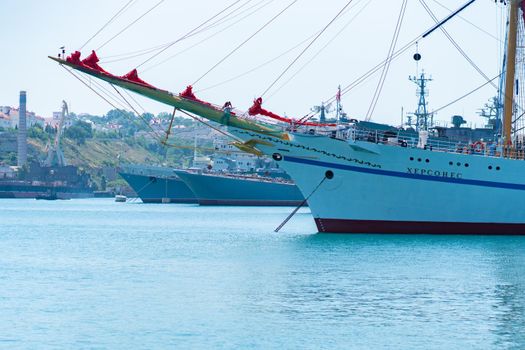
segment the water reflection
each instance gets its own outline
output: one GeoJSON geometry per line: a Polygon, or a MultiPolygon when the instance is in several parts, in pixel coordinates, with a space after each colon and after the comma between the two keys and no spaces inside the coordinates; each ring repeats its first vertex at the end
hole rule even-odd
{"type": "Polygon", "coordinates": [[[434,344],[449,348],[470,347],[474,344],[492,344],[500,348],[525,348],[525,237],[405,235],[340,235],[318,234],[298,238],[291,247],[296,258],[311,263],[291,267],[285,288],[280,295],[283,314],[309,321],[327,322],[347,326],[361,333],[368,328],[387,327],[395,334],[411,334],[415,337],[424,335],[434,340],[434,344]],[[453,346],[440,336],[447,333],[450,339],[456,339],[453,346]]]}

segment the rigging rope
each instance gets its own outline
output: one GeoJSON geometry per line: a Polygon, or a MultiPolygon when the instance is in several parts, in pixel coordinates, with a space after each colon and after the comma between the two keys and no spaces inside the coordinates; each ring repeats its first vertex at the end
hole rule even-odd
{"type": "Polygon", "coordinates": [[[134,68],[138,68],[150,61],[165,51],[176,43],[186,38],[191,34],[224,12],[242,0],[236,0],[236,1],[222,10],[205,21],[198,26],[194,28],[190,31],[178,39],[172,42],[164,48],[141,63],[134,68]]]}
{"type": "Polygon", "coordinates": [[[146,124],[157,137],[158,141],[162,139],[162,136],[158,134],[157,130],[155,130],[145,118],[139,113],[138,112],[120,92],[114,85],[110,83],[110,84],[115,90],[124,100],[133,111],[136,115],[138,117],[146,124]]]}
{"type": "Polygon", "coordinates": [[[119,32],[109,39],[96,49],[96,51],[98,51],[121,34],[132,26],[157,7],[166,0],[160,0],[160,1],[140,16],[127,26],[125,27],[119,32]]]}
{"type": "Polygon", "coordinates": [[[326,174],[320,182],[308,196],[293,210],[289,215],[274,231],[276,233],[280,231],[286,224],[297,212],[300,208],[306,204],[308,199],[315,193],[324,182],[328,178],[326,174]]]}
{"type": "MultiPolygon", "coordinates": [[[[471,65],[485,80],[489,81],[490,79],[473,61],[465,52],[461,47],[452,37],[444,27],[439,27],[444,34],[447,38],[459,52],[471,65]]],[[[439,21],[428,6],[424,0],[419,0],[419,1],[430,16],[437,24],[439,21]]],[[[492,86],[497,89],[499,88],[492,82],[492,86]]]]}
{"type": "Polygon", "coordinates": [[[395,49],[399,36],[407,5],[407,0],[403,0],[403,1],[395,28],[394,33],[386,59],[386,63],[383,68],[378,84],[375,91],[370,105],[365,118],[366,122],[370,120],[372,116],[376,106],[387,76],[390,66],[392,60],[391,58],[395,49]]]}
{"type": "Polygon", "coordinates": [[[294,50],[312,38],[316,33],[313,34],[296,45],[277,56],[251,69],[231,78],[199,90],[195,91],[196,93],[208,90],[220,86],[237,79],[242,77],[259,69],[271,63],[284,56],[290,52],[294,50]]]}
{"type": "MultiPolygon", "coordinates": [[[[354,88],[358,86],[365,81],[383,67],[383,65],[387,63],[387,60],[384,60],[353,81],[342,89],[341,90],[341,96],[349,92],[354,88]]],[[[424,34],[428,33],[428,31],[435,27],[435,25],[430,28],[419,35],[409,42],[407,44],[397,51],[394,54],[391,58],[392,61],[397,58],[411,47],[416,43],[422,38],[424,34]]],[[[336,96],[337,95],[333,95],[333,96],[325,100],[324,103],[326,104],[330,103],[335,100],[336,96]]]]}
{"type": "MultiPolygon", "coordinates": [[[[292,80],[304,69],[334,41],[353,21],[371,2],[371,0],[368,0],[365,4],[333,37],[322,47],[304,64],[291,76],[282,84],[266,98],[266,102],[270,99],[289,83],[292,80]]],[[[313,37],[317,33],[315,33],[307,39],[305,41],[313,37]]],[[[308,117],[309,115],[308,113],[304,118],[308,117]]],[[[307,120],[311,118],[310,116],[307,120]]]]}
{"type": "MultiPolygon", "coordinates": [[[[502,40],[494,35],[475,24],[467,19],[459,15],[456,16],[461,19],[475,28],[499,42],[500,42],[501,44],[502,40]]],[[[431,0],[436,4],[450,12],[454,11],[452,10],[439,2],[440,1],[435,0],[431,0]]]]}
{"type": "Polygon", "coordinates": [[[197,117],[183,110],[180,110],[181,113],[185,114],[191,118],[205,125],[229,138],[231,138],[236,141],[241,141],[240,139],[228,133],[227,133],[220,129],[206,122],[200,118],[197,117]]]}
{"type": "Polygon", "coordinates": [[[195,81],[192,85],[194,85],[197,83],[214,69],[223,62],[251,39],[265,28],[271,23],[275,20],[283,13],[287,10],[294,4],[299,0],[293,0],[292,2],[281,11],[273,17],[268,21],[254,33],[236,47],[229,53],[213,66],[206,72],[195,81]]]}
{"type": "Polygon", "coordinates": [[[465,94],[449,103],[437,109],[433,110],[434,114],[442,110],[459,101],[475,92],[479,90],[485,86],[491,83],[502,75],[502,73],[498,74],[498,75],[486,82],[474,89],[465,94]]]}
{"type": "MultiPolygon", "coordinates": [[[[131,106],[129,106],[133,108],[134,112],[153,132],[148,132],[153,139],[161,144],[166,147],[181,149],[195,149],[195,146],[188,146],[166,143],[163,139],[141,115],[137,113],[135,109],[131,106]]],[[[85,81],[75,74],[72,69],[69,69],[62,65],[60,66],[78,80],[89,89],[105,101],[124,117],[129,119],[129,116],[123,113],[123,111],[115,106],[113,103],[103,96],[85,81]]],[[[240,141],[240,140],[229,134],[215,127],[184,111],[180,111],[193,119],[200,122],[210,128],[236,141],[240,141]]],[[[199,150],[220,153],[247,153],[242,151],[227,151],[217,150],[213,148],[198,147],[199,150]]],[[[124,98],[118,91],[113,84],[109,84],[121,95],[123,99],[124,98]]]]}
{"type": "MultiPolygon", "coordinates": [[[[125,60],[131,59],[137,57],[159,50],[175,43],[176,42],[186,39],[217,26],[230,20],[238,16],[240,14],[232,15],[233,13],[237,11],[248,3],[253,0],[247,0],[249,1],[240,6],[229,13],[225,14],[224,16],[213,23],[205,27],[200,30],[196,31],[189,35],[184,36],[174,41],[173,40],[163,44],[156,45],[152,47],[147,48],[124,53],[106,56],[104,57],[105,61],[102,63],[110,63],[125,60]]],[[[256,6],[256,5],[240,12],[242,13],[256,6]]],[[[262,0],[258,3],[265,1],[269,1],[267,0],[262,0]]],[[[270,0],[270,2],[273,1],[275,0],[270,0]]]]}
{"type": "Polygon", "coordinates": [[[297,61],[326,30],[343,12],[352,2],[354,0],[349,0],[347,3],[337,14],[319,33],[301,52],[285,69],[268,87],[260,96],[263,97],[280,79],[297,61]]]}
{"type": "Polygon", "coordinates": [[[129,8],[131,3],[135,1],[136,0],[129,0],[113,17],[109,20],[92,36],[82,45],[78,51],[80,51],[94,38],[104,29],[111,23],[121,14],[128,8],[129,8]]]}
{"type": "MultiPolygon", "coordinates": [[[[267,6],[275,0],[270,0],[270,1],[263,4],[263,5],[234,22],[230,24],[224,28],[205,38],[183,50],[155,64],[144,69],[143,72],[148,71],[174,58],[195,47],[205,42],[219,34],[232,27],[238,23],[261,10],[263,8],[267,6]]],[[[197,34],[205,30],[204,29],[196,33],[195,33],[197,34]]],[[[255,5],[259,5],[262,1],[258,3],[255,5]]],[[[251,9],[256,6],[251,6],[250,10],[251,9]]]]}
{"type": "MultiPolygon", "coordinates": [[[[127,118],[127,116],[118,108],[111,102],[103,96],[91,86],[88,84],[78,76],[71,70],[66,68],[67,67],[62,66],[64,69],[72,75],[83,84],[100,97],[120,113],[127,118]]],[[[153,129],[150,124],[146,122],[147,126],[155,133],[152,135],[158,142],[160,139],[157,132],[153,129]]],[[[144,119],[135,111],[140,118],[144,121],[144,119]]],[[[121,97],[123,97],[118,90],[117,91],[121,97]]],[[[116,89],[113,85],[114,84],[110,84],[112,87],[116,89]]]]}
{"type": "Polygon", "coordinates": [[[147,113],[148,113],[144,107],[138,102],[128,90],[124,89],[123,90],[129,98],[135,102],[142,110],[144,114],[147,113]]]}

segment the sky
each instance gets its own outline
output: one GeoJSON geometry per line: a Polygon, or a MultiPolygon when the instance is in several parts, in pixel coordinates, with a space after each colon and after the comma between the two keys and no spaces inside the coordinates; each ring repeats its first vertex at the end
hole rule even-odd
{"type": "MultiPolygon", "coordinates": [[[[101,60],[100,65],[111,73],[121,75],[138,66],[139,77],[156,86],[177,93],[195,82],[194,90],[199,98],[218,104],[231,101],[235,107],[245,110],[251,106],[253,99],[263,95],[263,107],[278,114],[299,118],[335,94],[338,86],[347,86],[386,58],[392,41],[403,0],[353,0],[347,8],[299,58],[300,53],[346,4],[348,0],[233,0],[228,1],[208,0],[185,1],[179,0],[134,0],[127,9],[81,49],[84,58],[95,48],[101,60]],[[158,51],[114,62],[127,56],[118,56],[176,41],[231,4],[230,10],[238,9],[216,25],[178,42],[144,64],[140,65],[158,51]],[[109,40],[159,2],[160,4],[115,38],[109,40]],[[290,4],[289,8],[261,30],[264,25],[290,4]],[[277,79],[296,58],[297,60],[282,77],[277,79]],[[239,45],[253,35],[245,45],[239,45]]],[[[72,112],[102,115],[113,108],[47,56],[55,56],[64,44],[67,53],[79,49],[130,0],[93,0],[80,2],[59,0],[0,0],[1,21],[0,42],[4,49],[0,59],[0,105],[18,106],[19,90],[27,90],[28,109],[44,117],[51,117],[53,111],[60,110],[61,100],[66,100],[72,112]]],[[[373,121],[398,125],[408,112],[415,110],[417,104],[416,87],[408,78],[423,71],[433,79],[428,86],[428,105],[430,110],[438,109],[486,82],[439,30],[411,47],[391,64],[372,116],[373,121]],[[412,57],[416,50],[423,56],[417,64],[412,57]]],[[[492,78],[499,74],[501,62],[502,23],[506,9],[492,0],[479,0],[443,26],[486,76],[492,78]]],[[[466,98],[440,111],[435,117],[436,121],[449,122],[452,115],[461,114],[473,126],[483,126],[484,120],[478,116],[479,109],[498,91],[489,84],[466,98]]],[[[408,0],[395,48],[400,48],[435,24],[418,0],[408,0]]],[[[343,106],[350,118],[364,119],[370,109],[372,98],[380,77],[380,71],[341,97],[343,106]]],[[[440,20],[465,2],[455,0],[424,0],[440,20]]],[[[135,96],[140,107],[155,114],[172,109],[168,106],[135,96]]]]}

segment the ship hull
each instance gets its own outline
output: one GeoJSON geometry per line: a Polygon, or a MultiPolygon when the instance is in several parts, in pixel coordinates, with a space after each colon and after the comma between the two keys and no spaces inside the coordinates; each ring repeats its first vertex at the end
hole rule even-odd
{"type": "Polygon", "coordinates": [[[164,177],[160,174],[156,174],[149,171],[145,170],[143,174],[134,173],[123,171],[118,172],[122,177],[128,183],[141,199],[143,203],[197,203],[197,199],[193,193],[183,181],[174,176],[164,177]]]}
{"type": "Polygon", "coordinates": [[[366,220],[331,219],[317,218],[315,220],[319,232],[340,233],[371,233],[394,234],[448,234],[471,235],[525,235],[525,224],[513,224],[482,222],[477,223],[461,222],[428,222],[406,221],[388,221],[366,220]]]}
{"type": "Polygon", "coordinates": [[[177,176],[181,178],[195,194],[200,205],[226,205],[249,206],[297,206],[303,202],[304,198],[298,188],[293,184],[286,182],[266,181],[254,178],[192,173],[185,171],[176,171],[177,176]]]}
{"type": "Polygon", "coordinates": [[[24,181],[15,181],[13,182],[5,181],[0,183],[0,198],[34,198],[51,193],[55,193],[59,199],[92,198],[94,193],[89,189],[61,186],[33,185],[24,181]]]}
{"type": "Polygon", "coordinates": [[[450,234],[525,234],[525,177],[521,175],[525,169],[525,161],[443,152],[358,141],[346,141],[320,136],[293,134],[291,140],[284,140],[239,129],[231,128],[232,133],[245,139],[257,138],[273,145],[260,144],[257,148],[269,155],[276,155],[280,165],[292,178],[306,197],[319,232],[348,233],[411,233],[450,234]]]}

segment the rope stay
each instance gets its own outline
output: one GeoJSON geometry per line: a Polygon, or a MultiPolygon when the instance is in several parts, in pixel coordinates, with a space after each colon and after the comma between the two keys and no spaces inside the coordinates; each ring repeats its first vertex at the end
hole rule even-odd
{"type": "MultiPolygon", "coordinates": [[[[371,0],[368,0],[362,8],[358,10],[354,16],[350,18],[338,32],[323,46],[304,64],[295,72],[282,84],[268,96],[265,100],[268,101],[290,82],[316,58],[341,34],[342,34],[353,21],[371,3],[371,0]]],[[[313,37],[317,33],[315,33],[307,39],[305,41],[313,37]]],[[[349,10],[352,8],[350,6],[349,10]]]]}
{"type": "Polygon", "coordinates": [[[313,44],[328,28],[343,12],[352,2],[354,0],[349,0],[347,3],[336,15],[319,33],[299,54],[283,71],[267,88],[260,96],[263,97],[280,79],[284,75],[300,58],[313,44]]]}
{"type": "MultiPolygon", "coordinates": [[[[379,70],[386,64],[388,60],[383,60],[375,66],[353,81],[341,89],[341,97],[347,93],[364,82],[379,70]]],[[[427,32],[436,26],[434,25],[417,36],[394,53],[390,59],[393,60],[397,58],[411,47],[420,40],[422,39],[424,34],[429,33],[427,32]]],[[[335,101],[336,95],[334,95],[324,101],[325,104],[335,101]]]]}
{"type": "MultiPolygon", "coordinates": [[[[462,16],[458,15],[457,17],[461,19],[465,22],[469,24],[473,27],[477,29],[500,43],[502,43],[502,40],[491,33],[489,32],[462,16]]],[[[444,9],[452,13],[454,11],[452,10],[436,0],[431,0],[435,3],[444,9]]]]}
{"type": "Polygon", "coordinates": [[[97,48],[96,51],[98,51],[121,34],[132,26],[152,11],[165,1],[166,0],[161,0],[157,3],[147,11],[141,15],[128,25],[97,48]]]}
{"type": "Polygon", "coordinates": [[[130,5],[131,4],[137,0],[130,0],[113,16],[92,36],[82,45],[78,51],[81,51],[84,47],[110,24],[119,16],[126,10],[129,9],[130,5]]]}
{"type": "MultiPolygon", "coordinates": [[[[161,144],[165,147],[180,149],[195,149],[195,146],[188,146],[171,143],[163,142],[163,137],[159,136],[158,132],[152,128],[152,126],[130,105],[134,112],[152,131],[147,133],[157,142],[161,144]]],[[[115,109],[119,113],[126,118],[130,116],[122,112],[127,108],[118,108],[114,103],[104,96],[78,75],[74,73],[72,69],[69,69],[62,65],[59,65],[89,89],[115,109]]],[[[240,141],[237,138],[205,122],[199,118],[181,110],[180,111],[191,118],[224,135],[236,141],[240,141]]],[[[227,150],[229,151],[218,150],[214,148],[197,147],[198,150],[214,153],[247,153],[240,151],[235,151],[227,150]]],[[[122,105],[122,103],[112,96],[110,92],[106,92],[107,95],[111,96],[111,99],[116,100],[118,104],[122,105]]],[[[123,98],[124,98],[118,91],[113,84],[110,84],[118,93],[123,98]]],[[[97,85],[101,90],[104,86],[97,85]]]]}
{"type": "Polygon", "coordinates": [[[188,32],[178,39],[172,42],[161,50],[150,57],[135,67],[135,68],[139,68],[140,67],[151,60],[159,55],[178,42],[185,39],[186,38],[191,34],[206,24],[226,11],[233,6],[241,1],[242,0],[236,0],[231,4],[208,19],[199,25],[188,32]]]}
{"type": "MultiPolygon", "coordinates": [[[[260,6],[253,11],[247,14],[236,21],[208,36],[188,47],[178,52],[155,64],[143,69],[143,73],[157,67],[178,56],[199,45],[207,41],[225,31],[229,29],[245,19],[256,13],[273,2],[275,0],[270,0],[260,6]]],[[[191,35],[192,36],[200,33],[208,29],[204,29],[191,35]]],[[[250,8],[251,9],[256,6],[260,4],[265,0],[258,3],[250,8]]]]}
{"type": "Polygon", "coordinates": [[[269,60],[249,70],[239,74],[231,78],[215,84],[195,91],[197,93],[212,89],[230,82],[249,74],[275,61],[289,53],[299,47],[307,41],[311,39],[317,33],[314,33],[307,38],[303,40],[299,43],[280,54],[269,60]]]}
{"type": "Polygon", "coordinates": [[[239,49],[250,40],[270,24],[275,20],[293,5],[299,0],[294,0],[277,14],[268,21],[261,27],[255,32],[242,42],[219,61],[201,76],[191,85],[195,85],[197,83],[213,70],[219,65],[223,62],[239,49]]]}
{"type": "MultiPolygon", "coordinates": [[[[492,81],[475,63],[466,53],[461,47],[453,38],[443,26],[439,27],[439,28],[447,38],[452,44],[467,61],[486,81],[492,81]]],[[[437,23],[439,23],[438,19],[431,10],[424,0],[418,0],[424,8],[432,19],[437,23]]],[[[491,82],[492,86],[497,89],[499,88],[495,84],[491,82]]]]}
{"type": "Polygon", "coordinates": [[[323,178],[320,182],[308,196],[292,211],[289,215],[274,231],[276,233],[280,231],[286,224],[297,212],[300,208],[306,204],[308,199],[315,193],[324,182],[328,178],[326,173],[323,178]]]}
{"type": "Polygon", "coordinates": [[[370,120],[372,116],[378,101],[388,73],[392,60],[391,58],[394,52],[399,36],[405,13],[407,5],[407,0],[403,0],[400,11],[395,28],[394,33],[386,59],[386,63],[383,68],[370,105],[365,118],[366,122],[370,120]]]}
{"type": "Polygon", "coordinates": [[[504,73],[500,73],[493,78],[472,90],[468,92],[460,97],[441,107],[434,110],[433,111],[432,113],[436,113],[444,109],[468,96],[484,87],[485,86],[489,84],[492,84],[493,81],[500,77],[504,73]]]}
{"type": "MultiPolygon", "coordinates": [[[[235,17],[236,17],[240,14],[232,15],[232,14],[237,11],[248,3],[253,0],[248,0],[248,2],[231,11],[231,12],[226,14],[215,22],[205,27],[200,30],[196,31],[191,34],[184,36],[174,41],[173,40],[165,43],[142,49],[123,53],[105,56],[102,63],[111,63],[130,59],[148,54],[164,48],[177,42],[187,39],[228,21],[235,17]]],[[[265,1],[275,1],[273,0],[262,0],[258,3],[265,1]]],[[[255,6],[251,6],[248,10],[254,7],[255,6]]],[[[247,10],[243,10],[241,13],[245,12],[247,10]]]]}

